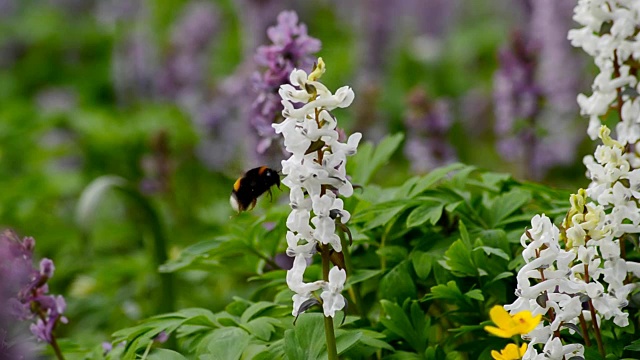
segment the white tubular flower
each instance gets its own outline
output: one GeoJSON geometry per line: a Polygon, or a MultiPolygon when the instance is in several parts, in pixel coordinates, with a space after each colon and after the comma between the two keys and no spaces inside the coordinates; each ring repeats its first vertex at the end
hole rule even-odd
{"type": "Polygon", "coordinates": [[[566,324],[578,324],[580,316],[597,328],[602,321],[611,321],[618,326],[628,326],[628,314],[623,310],[628,304],[627,298],[637,284],[625,284],[629,273],[640,276],[640,264],[622,259],[623,236],[640,232],[640,168],[640,155],[637,144],[640,139],[640,86],[635,75],[640,61],[640,1],[628,0],[579,0],[574,12],[574,20],[583,27],[569,32],[568,37],[573,45],[581,48],[592,57],[600,72],[594,80],[591,95],[579,94],[577,99],[582,115],[589,119],[587,132],[591,138],[602,141],[593,154],[585,157],[584,162],[591,183],[586,191],[581,189],[570,198],[571,208],[562,223],[564,231],[560,233],[547,217],[536,215],[531,222],[532,228],[521,236],[525,264],[517,274],[516,301],[504,307],[512,313],[527,310],[535,314],[546,314],[546,320],[523,338],[532,341],[523,359],[564,359],[583,355],[583,345],[565,343],[555,334],[566,324]],[[617,111],[620,120],[616,126],[616,138],[611,137],[611,132],[601,121],[613,111],[617,111]],[[591,308],[585,312],[585,305],[591,308]]]}
{"type": "Polygon", "coordinates": [[[345,305],[345,298],[341,295],[346,279],[346,271],[335,266],[329,271],[329,280],[323,287],[323,291],[320,296],[323,300],[323,309],[325,317],[335,317],[335,312],[341,310],[345,305]]]}
{"type": "Polygon", "coordinates": [[[347,157],[354,155],[362,135],[358,133],[352,134],[345,143],[340,143],[337,120],[331,113],[332,109],[348,107],[354,99],[353,89],[347,86],[339,88],[334,94],[324,85],[318,81],[326,69],[321,58],[311,74],[295,69],[290,76],[291,85],[282,85],[279,91],[284,109],[282,113],[284,119],[281,123],[273,125],[275,132],[283,135],[285,148],[292,155],[282,162],[283,184],[290,188],[290,205],[292,210],[287,219],[287,255],[295,257],[293,268],[287,272],[287,284],[295,293],[293,314],[297,315],[301,305],[312,297],[314,291],[324,288],[321,295],[325,316],[333,316],[345,306],[345,299],[340,293],[343,289],[347,272],[336,267],[330,270],[328,281],[319,281],[304,284],[302,277],[307,264],[305,259],[311,258],[318,248],[322,251],[342,251],[341,238],[336,234],[337,222],[344,225],[350,218],[350,213],[344,210],[344,202],[338,196],[349,197],[353,192],[353,187],[346,173],[347,157]]]}
{"type": "Polygon", "coordinates": [[[286,254],[291,257],[296,257],[299,255],[307,258],[312,256],[315,252],[315,249],[317,242],[315,239],[308,240],[304,238],[302,238],[300,234],[294,234],[293,232],[289,231],[286,236],[288,247],[286,251],[286,254]]]}
{"type": "MultiPolygon", "coordinates": [[[[318,290],[323,286],[325,282],[320,280],[310,283],[304,283],[303,278],[307,265],[306,259],[304,255],[297,255],[294,259],[293,265],[291,269],[287,271],[286,282],[290,289],[296,293],[293,298],[294,302],[298,301],[299,302],[303,299],[309,299],[311,296],[311,292],[318,290]]],[[[294,317],[297,313],[299,307],[294,307],[293,311],[294,317]]]]}

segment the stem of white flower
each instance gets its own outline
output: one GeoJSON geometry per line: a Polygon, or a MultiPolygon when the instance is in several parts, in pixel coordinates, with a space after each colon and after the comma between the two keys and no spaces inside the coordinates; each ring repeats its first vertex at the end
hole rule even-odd
{"type": "MultiPolygon", "coordinates": [[[[327,349],[328,360],[337,360],[338,358],[336,342],[334,329],[333,318],[325,316],[324,319],[325,334],[327,349]]],[[[331,264],[330,257],[330,245],[326,244],[321,244],[321,250],[322,262],[323,278],[325,281],[329,281],[329,272],[331,264]]]]}
{"type": "MultiPolygon", "coordinates": [[[[603,343],[598,323],[597,322],[596,312],[595,308],[591,299],[589,298],[588,303],[591,315],[592,324],[598,347],[598,349],[602,357],[605,358],[606,354],[603,343]]],[[[585,282],[589,283],[590,279],[588,269],[588,264],[585,264],[584,267],[585,278],[585,282]]]]}
{"type": "MultiPolygon", "coordinates": [[[[365,318],[363,309],[361,308],[362,302],[357,284],[352,284],[348,291],[350,296],[354,303],[355,312],[363,319],[365,318]]],[[[345,262],[345,269],[348,275],[353,274],[353,265],[351,259],[349,248],[349,244],[346,240],[343,232],[340,232],[339,236],[340,236],[345,262]]]]}
{"type": "Polygon", "coordinates": [[[580,312],[579,318],[580,324],[583,334],[583,336],[585,343],[586,346],[589,347],[591,346],[591,342],[589,337],[588,334],[588,329],[586,321],[583,314],[581,313],[580,312]]]}

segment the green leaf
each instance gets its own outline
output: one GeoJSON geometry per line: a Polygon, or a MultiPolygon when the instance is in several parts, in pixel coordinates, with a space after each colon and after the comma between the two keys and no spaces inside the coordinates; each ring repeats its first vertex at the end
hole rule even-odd
{"type": "Polygon", "coordinates": [[[473,262],[471,256],[471,252],[468,246],[461,239],[457,239],[445,253],[444,259],[441,263],[444,267],[451,271],[458,276],[477,276],[480,274],[477,267],[473,262]]]}
{"type": "Polygon", "coordinates": [[[475,289],[463,294],[457,285],[455,281],[449,281],[446,285],[442,284],[432,287],[430,293],[423,298],[426,300],[431,300],[436,299],[447,300],[451,301],[460,305],[466,305],[470,304],[469,299],[472,299],[480,301],[484,301],[484,297],[479,289],[475,289]]]}
{"type": "MultiPolygon", "coordinates": [[[[346,352],[358,343],[358,342],[362,337],[362,333],[357,330],[337,330],[336,333],[336,345],[338,356],[346,352]]],[[[321,359],[325,359],[329,357],[328,356],[325,349],[321,356],[321,359]]]]}
{"type": "Polygon", "coordinates": [[[147,358],[149,360],[183,360],[187,358],[175,351],[167,349],[158,348],[153,351],[147,358]]]}
{"type": "Polygon", "coordinates": [[[179,256],[175,259],[170,260],[159,267],[159,271],[165,273],[174,272],[189,266],[199,259],[207,258],[210,261],[210,254],[215,253],[214,250],[218,248],[222,244],[230,238],[224,237],[221,237],[211,240],[202,241],[185,248],[181,251],[179,256]]]}
{"type": "Polygon", "coordinates": [[[272,335],[275,331],[275,326],[279,324],[279,320],[273,318],[267,317],[258,317],[241,326],[245,330],[259,339],[265,341],[269,341],[272,335]]]}
{"type": "Polygon", "coordinates": [[[484,251],[486,255],[490,256],[491,255],[495,255],[504,259],[508,261],[510,259],[509,255],[502,250],[500,249],[487,246],[478,246],[480,247],[476,247],[473,251],[483,250],[484,251]]]}
{"type": "Polygon", "coordinates": [[[372,146],[369,144],[365,144],[360,146],[357,153],[352,160],[349,161],[349,164],[353,164],[354,168],[348,173],[352,174],[353,183],[361,185],[365,185],[368,184],[373,174],[381,167],[388,162],[390,158],[397,149],[405,136],[401,132],[384,138],[372,151],[372,146]]]}
{"type": "Polygon", "coordinates": [[[408,260],[405,260],[400,263],[389,271],[388,273],[384,275],[380,282],[378,290],[379,294],[379,298],[394,300],[398,302],[402,302],[407,298],[415,298],[417,294],[415,284],[410,274],[410,264],[408,260]]]}
{"type": "Polygon", "coordinates": [[[416,332],[416,336],[419,338],[426,338],[427,331],[430,326],[430,322],[427,321],[425,317],[425,312],[421,309],[419,301],[413,301],[410,307],[411,321],[416,332]]]}
{"type": "Polygon", "coordinates": [[[441,180],[451,172],[456,171],[467,167],[463,164],[459,163],[454,163],[449,165],[432,170],[430,173],[422,177],[415,185],[407,197],[412,198],[418,195],[431,187],[436,183],[441,180]]]}
{"type": "Polygon", "coordinates": [[[385,335],[371,330],[363,329],[358,330],[364,335],[360,338],[359,342],[369,347],[379,349],[385,349],[393,352],[393,347],[386,342],[380,339],[385,337],[385,335]]]}
{"type": "MultiPolygon", "coordinates": [[[[370,230],[379,226],[384,225],[388,223],[402,211],[407,205],[406,204],[397,206],[385,209],[383,209],[376,214],[372,216],[370,220],[364,223],[361,230],[363,231],[370,230]]],[[[359,215],[354,221],[358,222],[363,218],[359,215]]]]}
{"type": "Polygon", "coordinates": [[[284,349],[288,359],[317,359],[326,348],[324,332],[324,318],[323,314],[315,313],[304,313],[298,319],[294,328],[285,331],[284,349]]]}
{"type": "Polygon", "coordinates": [[[248,345],[252,336],[242,329],[235,327],[223,327],[215,330],[208,335],[204,337],[200,343],[198,351],[198,355],[206,355],[206,358],[220,360],[239,360],[244,350],[248,345]]]}
{"type": "Polygon", "coordinates": [[[277,306],[277,304],[270,302],[262,301],[251,305],[245,310],[241,316],[240,320],[243,324],[254,318],[261,313],[273,307],[277,306]]]}
{"type": "Polygon", "coordinates": [[[433,262],[433,258],[432,255],[426,252],[415,250],[411,255],[411,260],[415,271],[417,275],[420,279],[426,279],[430,274],[433,262]]]}
{"type": "Polygon", "coordinates": [[[381,258],[385,258],[388,264],[396,264],[407,258],[408,251],[405,247],[401,246],[391,245],[386,246],[378,249],[375,253],[381,258]]]}
{"type": "Polygon", "coordinates": [[[382,272],[382,270],[359,269],[354,271],[354,274],[347,277],[347,284],[349,285],[353,285],[367,280],[380,275],[382,272]]]}
{"type": "Polygon", "coordinates": [[[397,351],[392,354],[388,356],[385,356],[384,359],[389,360],[419,360],[423,359],[421,356],[415,353],[411,352],[399,351],[397,351]]]}
{"type": "Polygon", "coordinates": [[[625,350],[634,351],[640,351],[640,339],[633,341],[632,343],[624,347],[625,350]]]}
{"type": "Polygon", "coordinates": [[[512,277],[513,275],[513,273],[509,272],[502,272],[496,276],[490,281],[488,282],[490,283],[506,278],[512,277]]]}
{"type": "Polygon", "coordinates": [[[407,227],[409,228],[419,226],[423,224],[428,221],[434,226],[438,221],[442,215],[444,204],[425,204],[420,206],[419,206],[411,211],[407,219],[407,227]]]}
{"type": "Polygon", "coordinates": [[[479,289],[476,289],[469,291],[463,295],[467,296],[466,297],[480,301],[484,301],[484,297],[481,290],[479,289]]]}
{"type": "Polygon", "coordinates": [[[490,209],[491,227],[494,227],[500,223],[531,200],[531,194],[530,192],[518,189],[514,189],[509,192],[501,195],[495,199],[490,209]]]}
{"type": "Polygon", "coordinates": [[[460,238],[465,246],[470,249],[472,245],[469,234],[465,225],[462,219],[459,223],[460,238]]]}
{"type": "Polygon", "coordinates": [[[511,175],[504,173],[498,173],[488,172],[482,174],[481,177],[482,181],[488,186],[492,188],[497,193],[500,189],[500,184],[506,181],[511,179],[511,175]]]}
{"type": "Polygon", "coordinates": [[[426,347],[426,340],[419,336],[419,332],[413,326],[411,321],[402,308],[395,303],[385,300],[381,300],[380,302],[384,312],[385,316],[380,319],[380,321],[387,329],[406,340],[412,348],[418,352],[424,351],[426,347]]]}

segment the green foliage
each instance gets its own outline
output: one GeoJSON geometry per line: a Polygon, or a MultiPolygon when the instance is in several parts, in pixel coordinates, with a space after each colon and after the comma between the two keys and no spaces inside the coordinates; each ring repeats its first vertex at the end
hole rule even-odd
{"type": "MultiPolygon", "coordinates": [[[[349,248],[351,265],[354,270],[347,280],[348,319],[343,326],[336,320],[338,349],[341,355],[355,359],[366,358],[377,351],[392,359],[445,359],[486,357],[490,349],[500,348],[502,344],[498,339],[487,336],[480,326],[488,320],[487,312],[491,305],[512,301],[515,284],[513,268],[520,251],[519,237],[537,210],[544,208],[550,214],[564,214],[567,208],[557,207],[559,198],[568,198],[568,194],[542,187],[516,181],[507,175],[484,172],[464,164],[453,164],[422,176],[410,178],[398,186],[382,188],[374,185],[365,185],[349,204],[353,217],[348,224],[354,236],[354,245],[349,248]]],[[[186,247],[181,254],[163,265],[160,270],[178,274],[191,271],[236,268],[233,263],[254,263],[255,275],[249,279],[258,284],[251,297],[256,303],[238,299],[228,305],[225,312],[214,314],[209,325],[196,327],[183,314],[152,318],[141,325],[116,334],[118,340],[128,339],[128,354],[140,353],[160,330],[177,333],[181,351],[203,355],[217,347],[225,348],[228,343],[240,344],[243,351],[217,352],[221,358],[302,358],[319,359],[326,357],[322,316],[310,310],[300,316],[293,327],[293,317],[283,315],[290,312],[290,293],[284,281],[285,275],[273,262],[275,255],[284,250],[285,220],[287,213],[284,207],[274,206],[263,216],[255,217],[243,214],[235,219],[225,234],[186,247]],[[272,228],[264,228],[263,223],[279,224],[272,228]],[[278,309],[279,316],[267,314],[278,309]]],[[[399,143],[396,136],[393,141],[383,141],[384,151],[371,150],[377,160],[358,165],[364,183],[391,157],[399,143]]],[[[307,268],[307,275],[312,278],[321,272],[317,264],[307,268]]]]}

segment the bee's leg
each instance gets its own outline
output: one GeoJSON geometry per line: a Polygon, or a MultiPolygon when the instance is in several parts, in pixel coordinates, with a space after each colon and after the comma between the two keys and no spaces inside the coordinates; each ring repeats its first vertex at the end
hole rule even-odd
{"type": "Polygon", "coordinates": [[[252,210],[255,206],[257,202],[257,198],[254,198],[250,205],[249,204],[248,210],[252,210]]]}
{"type": "Polygon", "coordinates": [[[269,189],[267,190],[270,198],[271,203],[273,201],[272,197],[272,193],[271,189],[269,189]]]}

